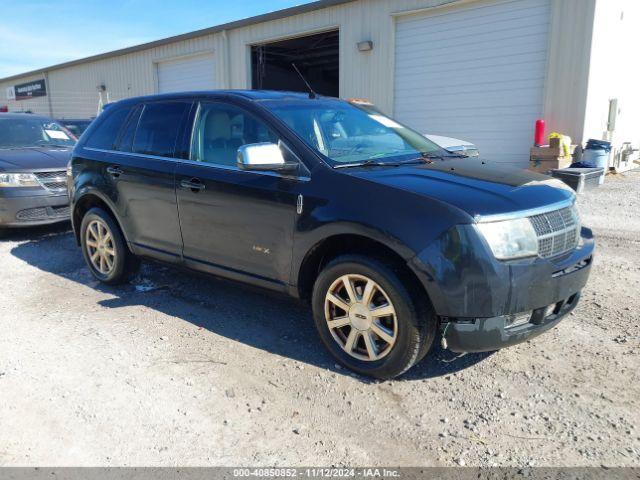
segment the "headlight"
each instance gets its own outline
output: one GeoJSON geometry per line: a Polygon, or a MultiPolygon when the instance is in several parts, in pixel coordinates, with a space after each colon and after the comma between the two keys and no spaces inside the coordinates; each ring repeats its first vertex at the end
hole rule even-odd
{"type": "Polygon", "coordinates": [[[41,186],[34,174],[26,173],[0,173],[0,188],[5,187],[37,187],[41,186]]]}
{"type": "Polygon", "coordinates": [[[536,232],[528,218],[521,218],[512,220],[488,223],[479,223],[478,227],[488,243],[495,257],[500,260],[507,260],[528,257],[537,256],[538,252],[538,244],[536,232]]]}

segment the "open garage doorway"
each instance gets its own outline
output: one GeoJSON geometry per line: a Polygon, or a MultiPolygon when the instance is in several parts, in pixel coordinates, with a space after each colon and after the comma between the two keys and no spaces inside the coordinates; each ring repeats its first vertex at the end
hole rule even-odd
{"type": "Polygon", "coordinates": [[[326,32],[260,45],[252,46],[252,89],[259,89],[307,92],[307,88],[294,69],[292,63],[296,65],[312,87],[317,93],[328,96],[339,97],[339,30],[326,32]]]}

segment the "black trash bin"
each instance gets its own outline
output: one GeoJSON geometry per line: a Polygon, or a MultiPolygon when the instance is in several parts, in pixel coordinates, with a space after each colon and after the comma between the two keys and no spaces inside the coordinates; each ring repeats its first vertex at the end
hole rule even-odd
{"type": "Polygon", "coordinates": [[[551,172],[552,176],[561,180],[568,185],[578,193],[582,193],[584,190],[597,187],[604,182],[605,168],[567,168],[565,169],[556,169],[551,172]]]}

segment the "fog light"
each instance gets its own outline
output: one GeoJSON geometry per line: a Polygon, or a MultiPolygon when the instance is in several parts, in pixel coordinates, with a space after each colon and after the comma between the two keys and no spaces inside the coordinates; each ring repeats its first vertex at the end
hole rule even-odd
{"type": "Polygon", "coordinates": [[[524,312],[505,316],[505,327],[510,328],[519,326],[523,325],[527,323],[531,320],[532,315],[532,311],[527,311],[529,312],[524,312]]]}

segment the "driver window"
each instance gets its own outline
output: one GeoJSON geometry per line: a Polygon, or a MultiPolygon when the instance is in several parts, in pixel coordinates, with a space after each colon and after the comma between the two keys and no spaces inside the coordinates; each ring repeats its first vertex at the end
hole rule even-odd
{"type": "Polygon", "coordinates": [[[202,103],[200,109],[194,131],[191,159],[197,161],[226,166],[237,166],[237,149],[243,145],[259,143],[278,143],[278,137],[262,122],[240,108],[228,104],[214,103],[202,103]]]}

